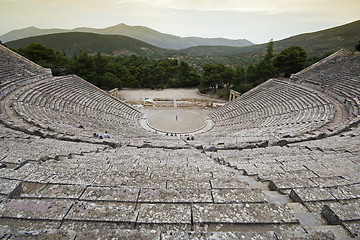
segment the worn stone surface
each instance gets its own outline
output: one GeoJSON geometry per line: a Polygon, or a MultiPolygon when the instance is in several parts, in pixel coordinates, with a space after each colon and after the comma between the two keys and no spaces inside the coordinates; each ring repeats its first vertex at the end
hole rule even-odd
{"type": "Polygon", "coordinates": [[[334,196],[332,195],[328,189],[324,188],[295,188],[297,189],[293,189],[290,195],[294,200],[302,202],[317,201],[329,201],[336,200],[334,196]]]}
{"type": "Polygon", "coordinates": [[[324,206],[322,210],[323,215],[330,223],[334,224],[338,224],[345,221],[356,221],[360,220],[360,199],[356,199],[358,200],[353,200],[338,202],[329,203],[325,205],[324,206]]]}
{"type": "Polygon", "coordinates": [[[266,202],[265,196],[263,192],[259,189],[213,189],[212,192],[214,198],[214,202],[217,203],[259,203],[266,202]]]}
{"type": "Polygon", "coordinates": [[[352,182],[347,179],[342,178],[344,177],[335,176],[331,176],[331,177],[311,178],[311,180],[317,185],[321,187],[331,187],[344,185],[348,185],[352,183],[352,182]]]}
{"type": "Polygon", "coordinates": [[[0,204],[1,208],[2,216],[7,217],[25,219],[35,219],[40,220],[38,219],[53,220],[62,220],[73,203],[69,201],[53,200],[43,200],[21,199],[9,199],[4,201],[0,204]]]}
{"type": "Polygon", "coordinates": [[[352,237],[359,237],[360,235],[360,221],[350,221],[348,222],[344,222],[342,223],[347,230],[351,233],[352,237]]]}
{"type": "Polygon", "coordinates": [[[80,185],[76,185],[62,184],[63,185],[55,184],[47,184],[40,192],[39,194],[44,198],[57,198],[74,199],[78,199],[83,191],[85,187],[85,186],[80,185]]]}
{"type": "Polygon", "coordinates": [[[25,232],[30,231],[40,231],[46,229],[59,229],[61,225],[61,221],[54,221],[40,220],[26,219],[6,218],[0,218],[0,226],[4,226],[12,232],[25,231],[25,232]]]}
{"type": "Polygon", "coordinates": [[[284,205],[268,204],[267,203],[261,204],[251,204],[248,203],[244,204],[194,204],[193,209],[194,222],[199,223],[297,223],[298,221],[294,215],[288,207],[284,205]]]}
{"type": "Polygon", "coordinates": [[[41,190],[45,188],[47,184],[42,183],[26,182],[22,182],[21,185],[22,192],[20,195],[21,198],[29,198],[27,197],[34,198],[41,198],[41,190]]]}
{"type": "Polygon", "coordinates": [[[71,231],[67,231],[55,229],[44,229],[42,230],[33,230],[25,231],[27,230],[18,231],[14,233],[12,233],[12,238],[15,239],[50,239],[67,240],[71,240],[76,238],[76,232],[71,231]]]}
{"type": "Polygon", "coordinates": [[[278,189],[289,189],[298,188],[315,187],[318,185],[314,183],[314,182],[307,178],[293,178],[289,179],[277,179],[271,182],[270,183],[270,187],[275,190],[278,189]]]}
{"type": "Polygon", "coordinates": [[[216,179],[211,179],[211,184],[212,188],[222,188],[220,189],[227,188],[246,188],[250,185],[248,183],[236,178],[224,179],[225,178],[220,179],[218,178],[214,178],[216,179]]]}
{"type": "Polygon", "coordinates": [[[160,202],[164,203],[168,202],[169,203],[174,202],[180,203],[203,202],[212,202],[212,199],[210,190],[202,189],[141,189],[140,195],[138,201],[139,202],[160,202]]]}
{"type": "Polygon", "coordinates": [[[167,182],[167,188],[174,189],[198,189],[196,188],[203,189],[211,189],[211,185],[210,184],[209,179],[198,180],[194,179],[174,179],[172,180],[167,182]]]}
{"type": "Polygon", "coordinates": [[[360,197],[360,184],[353,184],[355,185],[343,186],[339,186],[334,188],[330,188],[329,190],[334,197],[338,200],[357,199],[359,199],[360,197]]]}
{"type": "Polygon", "coordinates": [[[0,168],[0,177],[11,179],[22,180],[34,172],[38,169],[38,164],[32,163],[28,163],[18,168],[14,169],[10,168],[0,168]]]}
{"type": "Polygon", "coordinates": [[[16,180],[0,179],[0,194],[7,195],[9,195],[15,188],[19,186],[20,182],[21,181],[16,180]]]}
{"type": "Polygon", "coordinates": [[[191,224],[191,205],[181,204],[140,204],[139,209],[139,214],[138,218],[137,223],[155,223],[168,224],[166,223],[175,224],[191,224]]]}
{"type": "Polygon", "coordinates": [[[127,188],[105,187],[87,187],[85,191],[82,195],[80,199],[83,200],[93,200],[112,201],[136,202],[139,193],[139,189],[127,188]]]}
{"type": "Polygon", "coordinates": [[[76,236],[76,239],[86,240],[97,239],[101,236],[101,239],[116,239],[137,240],[160,240],[160,231],[154,230],[133,230],[127,229],[109,230],[105,230],[99,229],[94,231],[90,231],[78,232],[76,236]]]}
{"type": "Polygon", "coordinates": [[[334,234],[330,231],[308,231],[310,232],[300,234],[292,232],[279,232],[281,233],[276,232],[276,236],[278,240],[296,239],[299,240],[311,240],[315,239],[320,240],[335,240],[336,238],[334,234]]]}
{"type": "Polygon", "coordinates": [[[180,232],[170,231],[166,231],[161,234],[162,239],[167,240],[199,240],[216,239],[220,240],[235,239],[243,239],[266,240],[275,240],[277,239],[274,233],[274,232],[257,233],[253,233],[249,232],[250,233],[232,232],[180,232]]]}
{"type": "Polygon", "coordinates": [[[135,210],[135,205],[132,203],[126,203],[104,202],[87,202],[81,201],[75,203],[67,215],[65,219],[70,220],[90,220],[99,221],[122,222],[135,222],[138,211],[135,210]]]}

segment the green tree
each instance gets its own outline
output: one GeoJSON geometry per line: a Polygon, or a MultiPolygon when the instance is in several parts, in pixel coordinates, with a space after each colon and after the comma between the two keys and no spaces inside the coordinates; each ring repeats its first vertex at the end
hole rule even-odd
{"type": "Polygon", "coordinates": [[[108,62],[106,58],[104,57],[98,52],[94,58],[94,61],[96,70],[96,74],[99,75],[104,75],[107,71],[107,66],[108,62]]]}
{"type": "Polygon", "coordinates": [[[75,57],[72,68],[73,73],[90,82],[95,85],[98,85],[98,80],[96,76],[96,68],[95,63],[92,57],[88,55],[85,51],[82,51],[79,55],[75,57]]]}
{"type": "Polygon", "coordinates": [[[121,80],[118,78],[113,74],[109,72],[106,72],[103,76],[99,77],[99,87],[106,90],[110,90],[116,88],[117,88],[121,89],[122,87],[121,80]]]}
{"type": "Polygon", "coordinates": [[[249,83],[254,82],[258,79],[259,73],[258,74],[258,69],[255,65],[251,64],[247,67],[247,68],[245,72],[245,80],[249,83]]]}
{"type": "Polygon", "coordinates": [[[270,78],[275,77],[277,72],[273,62],[274,56],[273,44],[273,40],[270,40],[268,44],[267,45],[267,52],[264,58],[259,61],[256,65],[258,75],[257,80],[261,82],[270,78]]]}
{"type": "Polygon", "coordinates": [[[54,56],[54,52],[53,50],[42,45],[38,43],[30,43],[27,47],[21,48],[20,48],[16,51],[23,56],[35,62],[43,61],[47,62],[52,60],[54,56]]]}
{"type": "Polygon", "coordinates": [[[274,61],[275,65],[279,70],[279,72],[285,75],[285,76],[289,76],[293,73],[295,73],[303,69],[304,68],[307,57],[306,51],[301,47],[299,46],[293,46],[283,50],[279,55],[277,55],[274,61]]]}

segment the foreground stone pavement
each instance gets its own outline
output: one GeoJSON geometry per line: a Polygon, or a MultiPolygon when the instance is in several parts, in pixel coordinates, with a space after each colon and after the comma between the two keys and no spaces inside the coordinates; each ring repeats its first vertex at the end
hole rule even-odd
{"type": "Polygon", "coordinates": [[[360,221],[360,186],[359,67],[359,56],[341,51],[318,64],[293,76],[291,80],[270,80],[231,103],[210,114],[215,127],[195,136],[195,140],[187,140],[186,136],[166,136],[149,132],[141,128],[138,123],[142,113],[73,75],[55,78],[45,69],[0,46],[0,94],[0,239],[300,239],[350,239],[359,237],[360,221]],[[102,133],[107,130],[112,134],[110,139],[93,138],[93,133],[102,133]],[[84,128],[77,128],[78,123],[84,124],[84,128]],[[335,80],[342,77],[346,83],[335,80]]]}

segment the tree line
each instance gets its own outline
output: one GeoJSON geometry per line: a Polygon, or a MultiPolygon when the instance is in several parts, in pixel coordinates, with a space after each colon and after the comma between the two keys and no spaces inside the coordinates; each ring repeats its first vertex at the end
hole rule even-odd
{"type": "Polygon", "coordinates": [[[188,63],[174,59],[150,59],[134,55],[122,57],[116,57],[104,56],[99,53],[95,55],[91,55],[83,51],[79,54],[72,57],[68,57],[62,52],[47,48],[37,43],[31,43],[26,47],[15,50],[25,57],[46,68],[50,68],[55,76],[61,75],[74,74],[105,90],[109,90],[115,88],[129,87],[130,88],[150,88],[154,89],[173,88],[177,88],[181,87],[188,88],[196,87],[200,84],[201,76],[188,63]]]}
{"type": "Polygon", "coordinates": [[[201,72],[197,71],[190,65],[184,61],[180,61],[176,59],[150,59],[143,57],[132,55],[134,56],[116,57],[104,56],[99,53],[92,55],[83,51],[79,54],[72,57],[67,57],[62,51],[55,51],[40,44],[36,43],[32,43],[26,47],[17,49],[18,53],[46,68],[51,68],[54,75],[76,74],[95,85],[106,90],[125,87],[134,88],[149,88],[153,89],[174,88],[186,88],[197,87],[201,92],[216,91],[220,89],[228,90],[233,89],[243,93],[272,77],[284,76],[288,76],[303,69],[307,58],[307,54],[303,48],[296,46],[290,47],[285,49],[276,56],[273,49],[273,43],[271,40],[267,46],[266,55],[256,62],[245,66],[237,66],[234,68],[221,64],[203,64],[201,72]]]}
{"type": "Polygon", "coordinates": [[[267,51],[264,57],[259,60],[255,63],[251,63],[247,67],[241,66],[237,66],[235,69],[221,64],[205,64],[203,67],[204,72],[203,73],[201,82],[198,89],[202,92],[206,92],[210,90],[226,89],[227,90],[231,88],[241,93],[243,93],[260,84],[270,78],[282,76],[287,77],[294,73],[298,72],[304,68],[307,57],[306,51],[302,48],[298,46],[289,47],[285,49],[277,55],[274,54],[273,45],[273,41],[270,41],[267,46],[267,51]]]}

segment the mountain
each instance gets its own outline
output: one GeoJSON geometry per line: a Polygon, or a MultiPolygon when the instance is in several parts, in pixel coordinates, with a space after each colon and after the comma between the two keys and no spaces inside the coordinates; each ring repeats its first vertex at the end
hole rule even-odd
{"type": "Polygon", "coordinates": [[[71,32],[83,32],[110,35],[122,35],[137,39],[155,46],[168,49],[182,49],[191,47],[204,45],[209,46],[231,46],[240,47],[253,45],[253,43],[245,39],[233,40],[222,38],[211,38],[189,37],[181,37],[169,34],[165,34],[143,26],[129,26],[125,24],[120,24],[103,29],[89,28],[77,28],[69,30],[63,29],[41,29],[34,27],[30,27],[18,30],[11,31],[1,36],[0,35],[0,40],[5,43],[11,41],[29,37],[58,33],[71,32]]]}
{"type": "MultiPolygon", "coordinates": [[[[309,56],[315,56],[336,51],[342,48],[349,49],[353,49],[360,39],[360,20],[340,26],[320,31],[293,36],[279,41],[274,41],[274,48],[275,52],[279,52],[291,46],[301,46],[306,50],[309,56]]],[[[217,46],[198,46],[180,50],[180,53],[192,56],[234,56],[259,55],[266,52],[266,44],[260,44],[251,46],[241,47],[217,46]]]]}
{"type": "Polygon", "coordinates": [[[41,44],[49,48],[65,52],[67,56],[72,56],[83,50],[91,54],[99,52],[103,54],[115,56],[136,55],[153,58],[156,57],[168,57],[174,55],[175,50],[162,49],[144,42],[126,36],[114,35],[105,35],[81,32],[69,32],[65,33],[60,33],[38,36],[21,39],[13,41],[7,42],[6,46],[16,49],[26,46],[33,42],[41,44]]]}

